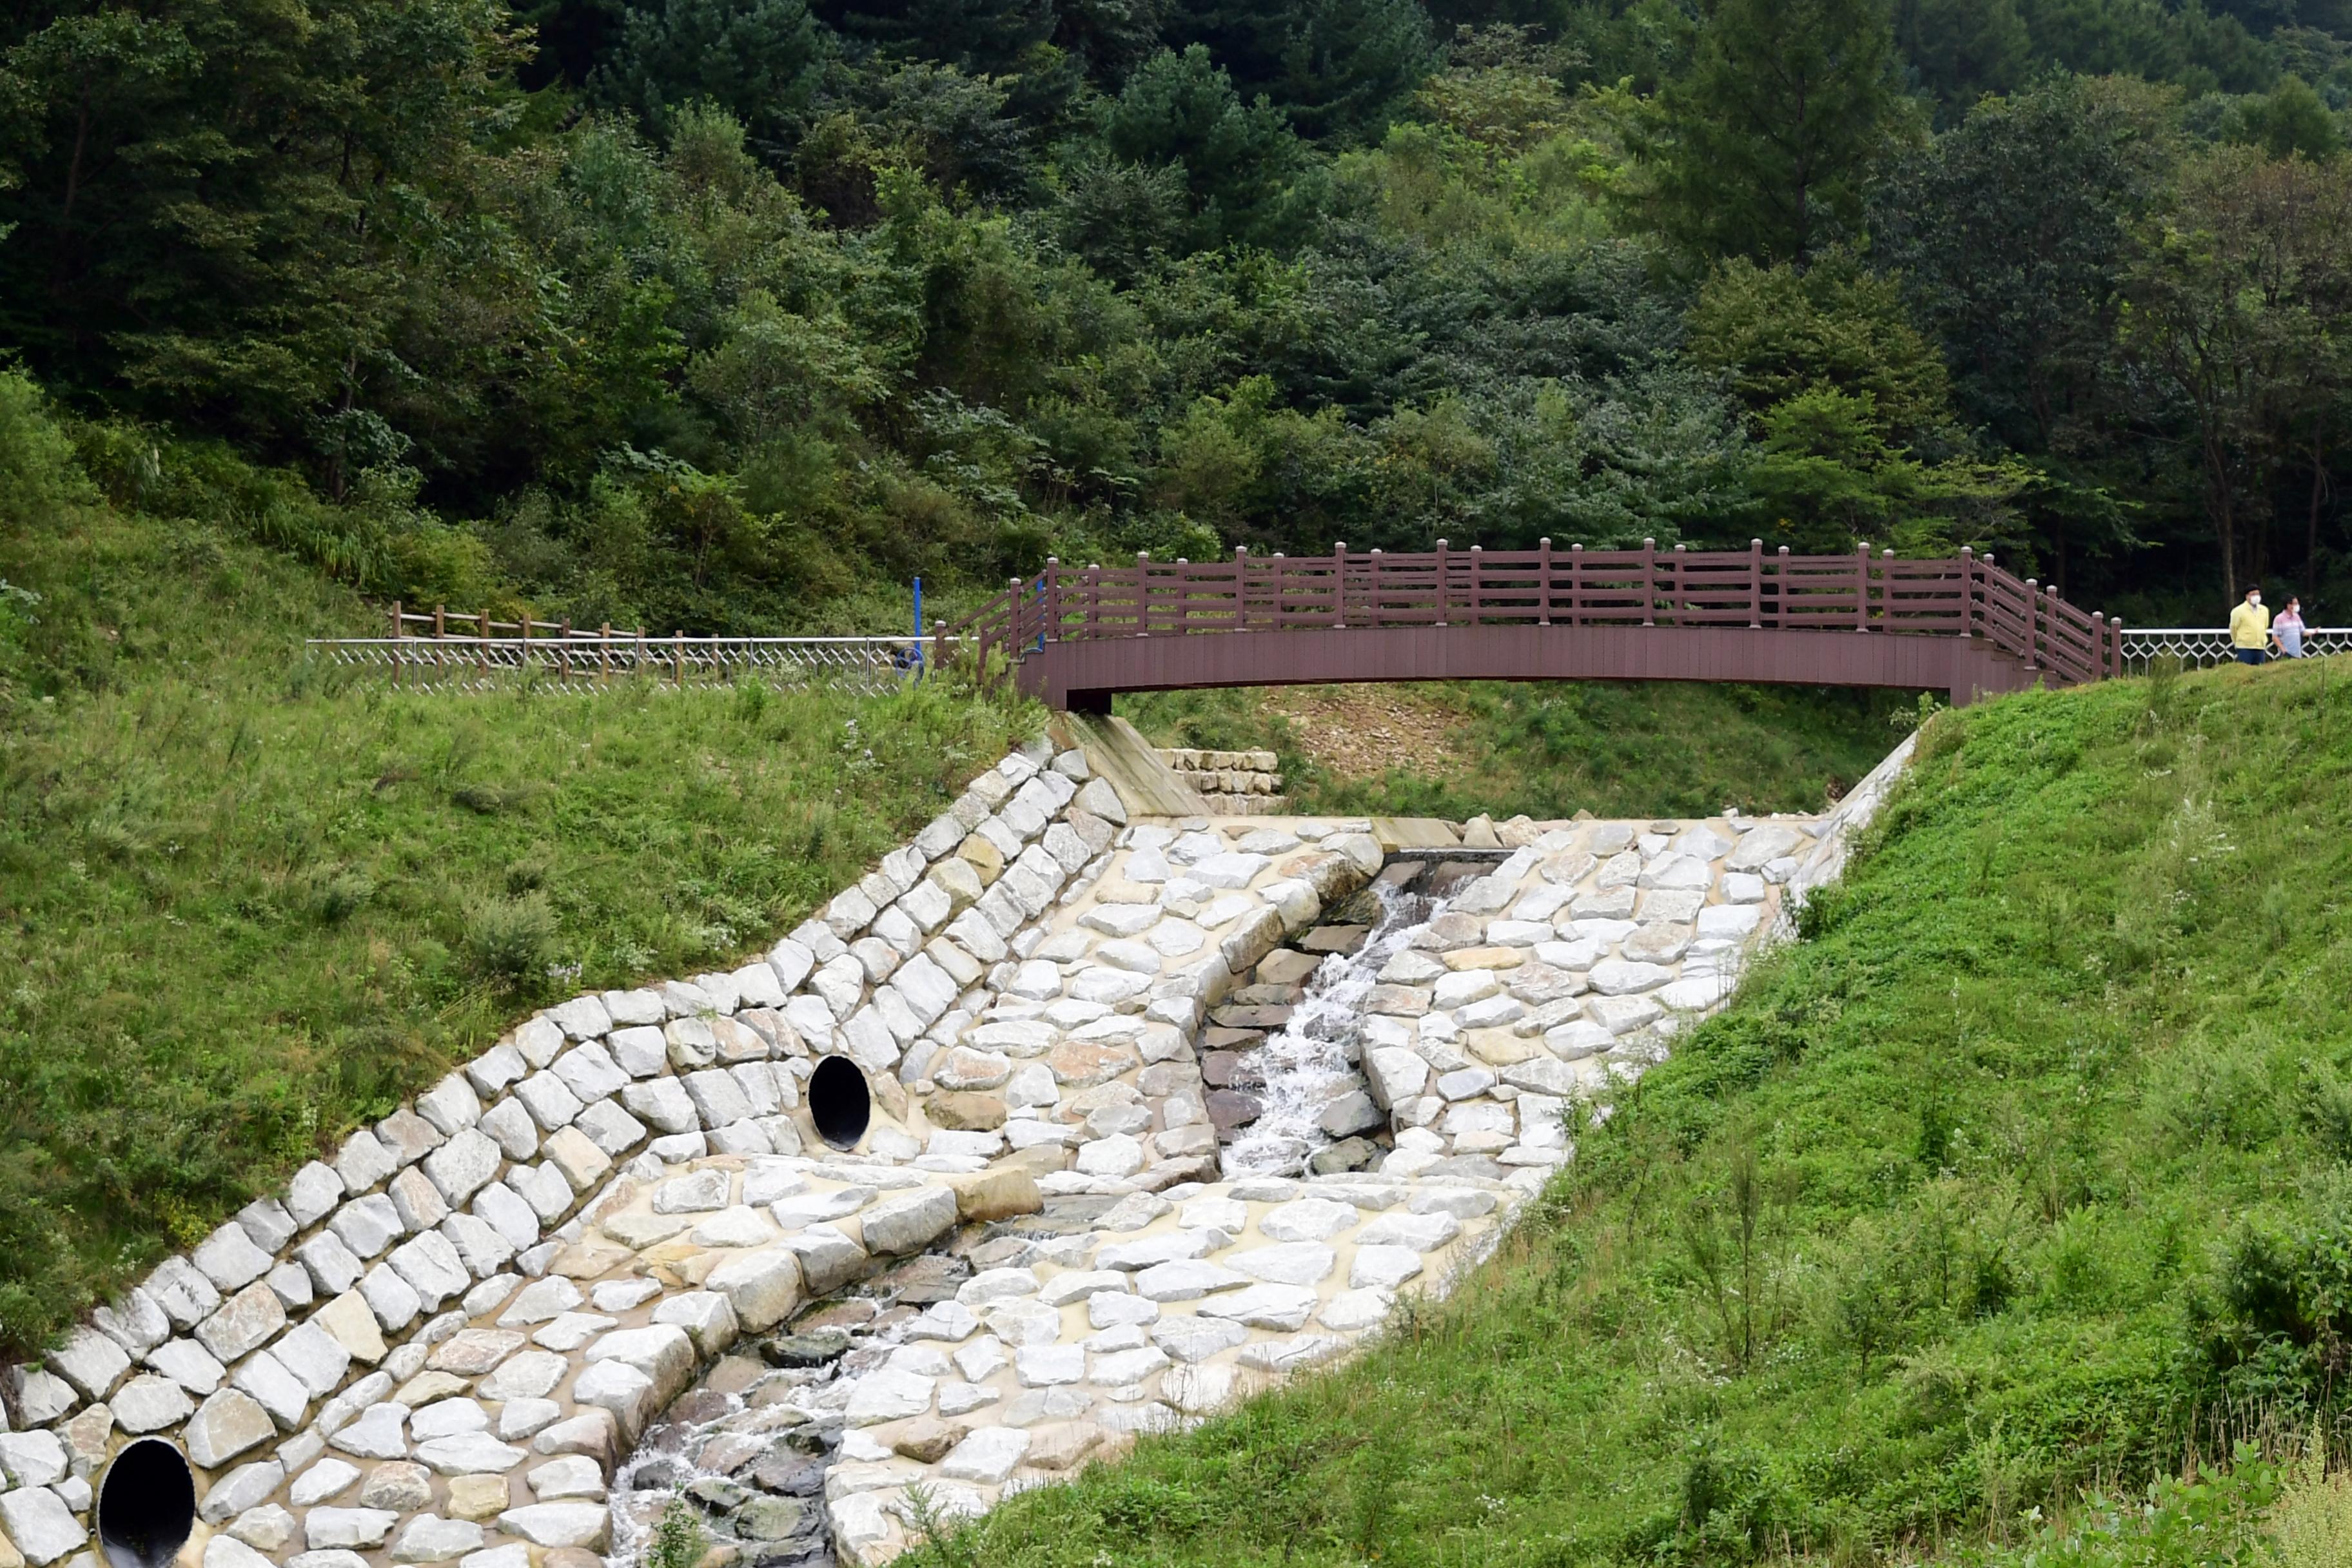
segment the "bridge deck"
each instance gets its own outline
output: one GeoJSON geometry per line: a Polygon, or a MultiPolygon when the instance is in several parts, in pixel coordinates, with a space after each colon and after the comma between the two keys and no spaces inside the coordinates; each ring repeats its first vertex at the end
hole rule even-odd
{"type": "Polygon", "coordinates": [[[1625,551],[1453,552],[1442,542],[1433,553],[1254,558],[1238,550],[1231,561],[1068,568],[1055,561],[1034,583],[1018,581],[957,630],[984,661],[992,650],[1017,662],[1018,683],[1057,708],[1106,710],[1112,692],[1220,686],[1471,679],[1740,681],[1940,689],[1959,702],[2044,682],[2065,686],[2121,673],[2120,624],[2075,607],[1966,550],[1950,560],[1898,560],[1891,553],[1801,557],[1780,552],[1625,551]]]}

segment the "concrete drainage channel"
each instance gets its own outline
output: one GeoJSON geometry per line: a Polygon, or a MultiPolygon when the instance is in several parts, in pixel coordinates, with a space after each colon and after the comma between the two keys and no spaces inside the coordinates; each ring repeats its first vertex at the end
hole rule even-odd
{"type": "Polygon", "coordinates": [[[1790,894],[1836,871],[1844,833],[1875,805],[1900,756],[1823,820],[1505,824],[1500,847],[1473,854],[1444,825],[1179,816],[1185,792],[1094,736],[1080,749],[1012,757],[908,847],[752,966],[555,1006],[101,1312],[39,1368],[0,1369],[0,1568],[152,1568],[191,1500],[195,1518],[166,1555],[186,1568],[584,1568],[641,1557],[651,1521],[682,1494],[714,1539],[715,1563],[885,1560],[910,1543],[917,1488],[945,1515],[971,1514],[1348,1352],[1412,1291],[1444,1291],[1568,1155],[1568,1110],[1584,1089],[1655,1058],[1690,1018],[1718,1002],[1790,894]]]}

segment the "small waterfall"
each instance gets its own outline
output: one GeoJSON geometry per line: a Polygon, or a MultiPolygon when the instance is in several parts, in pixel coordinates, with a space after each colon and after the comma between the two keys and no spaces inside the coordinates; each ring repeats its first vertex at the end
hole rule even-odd
{"type": "Polygon", "coordinates": [[[1436,900],[1376,882],[1372,887],[1381,904],[1381,916],[1357,953],[1328,957],[1312,974],[1286,1025],[1252,1055],[1264,1078],[1263,1089],[1253,1090],[1262,1112],[1224,1148],[1220,1159],[1225,1176],[1303,1174],[1310,1157],[1334,1141],[1318,1123],[1327,1105],[1366,1084],[1349,1050],[1360,1034],[1364,1005],[1381,972],[1404,944],[1412,931],[1442,907],[1436,900]]]}

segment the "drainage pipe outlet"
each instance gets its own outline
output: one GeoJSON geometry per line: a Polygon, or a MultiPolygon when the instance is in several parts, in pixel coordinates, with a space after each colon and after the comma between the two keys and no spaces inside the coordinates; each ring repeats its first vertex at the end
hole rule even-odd
{"type": "Polygon", "coordinates": [[[170,1442],[147,1436],[127,1446],[110,1465],[99,1490],[96,1510],[98,1533],[110,1568],[164,1568],[188,1540],[194,1523],[196,1504],[193,1475],[185,1459],[170,1442]]]}
{"type": "Polygon", "coordinates": [[[872,1095],[863,1074],[849,1058],[839,1056],[822,1058],[807,1085],[808,1107],[816,1131],[828,1145],[842,1151],[853,1150],[866,1133],[871,1118],[872,1095]]]}

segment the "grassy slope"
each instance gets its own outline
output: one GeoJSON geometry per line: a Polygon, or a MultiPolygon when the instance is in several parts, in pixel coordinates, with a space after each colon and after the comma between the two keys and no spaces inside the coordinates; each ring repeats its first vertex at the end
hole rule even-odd
{"type": "Polygon", "coordinates": [[[1296,810],[1465,818],[1477,814],[1558,818],[1585,808],[1602,817],[1713,814],[1728,803],[1749,812],[1813,809],[1867,773],[1901,736],[1888,721],[1906,706],[1898,694],[1785,688],[1595,682],[1538,686],[1478,681],[1394,689],[1396,700],[1443,709],[1454,721],[1452,750],[1373,777],[1349,778],[1318,763],[1309,722],[1278,713],[1258,689],[1169,693],[1122,699],[1120,710],[1161,744],[1273,749],[1280,754],[1296,810]]]}
{"type": "MultiPolygon", "coordinates": [[[[1756,973],[1732,1005],[1618,1104],[1538,1214],[1450,1304],[1422,1313],[1361,1362],[997,1512],[961,1547],[989,1564],[1735,1563],[1794,1552],[1853,1562],[2008,1533],[2023,1508],[2098,1482],[2138,1482],[2252,1426],[2301,1426],[2352,1326],[2352,1030],[2342,1005],[2352,978],[2342,891],[2352,870],[2352,707],[2344,671],[2321,664],[2016,698],[1938,719],[1923,740],[1922,762],[1815,935],[1756,973]]],[[[2221,1562],[2210,1530],[2194,1553],[2042,1561],[2221,1562]]]]}
{"type": "Polygon", "coordinates": [[[716,692],[477,697],[404,695],[304,667],[300,637],[376,626],[374,616],[300,568],[198,523],[126,517],[87,504],[52,508],[0,531],[0,579],[40,595],[32,623],[0,624],[0,1351],[38,1344],[96,1295],[205,1230],[348,1129],[479,1049],[526,1007],[574,991],[736,963],[926,820],[1030,721],[1024,710],[941,690],[885,700],[716,692]]]}

